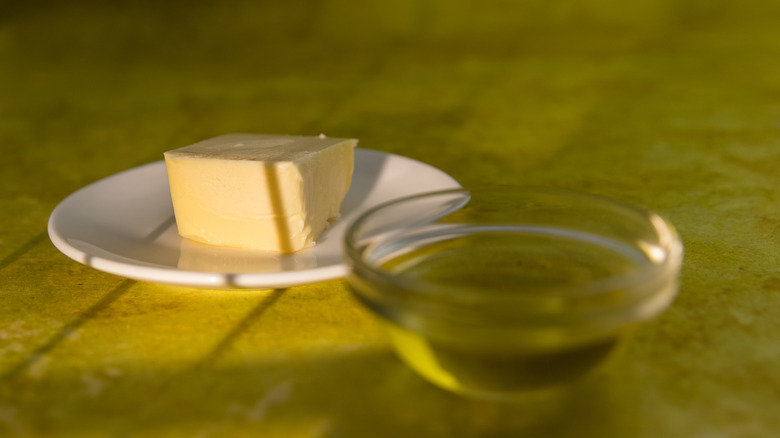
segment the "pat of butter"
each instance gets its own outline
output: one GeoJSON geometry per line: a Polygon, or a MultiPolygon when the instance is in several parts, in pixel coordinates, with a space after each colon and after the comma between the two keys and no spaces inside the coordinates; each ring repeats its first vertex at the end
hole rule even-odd
{"type": "Polygon", "coordinates": [[[337,138],[244,134],[227,134],[164,153],[170,189],[179,234],[183,237],[208,244],[238,248],[290,253],[313,246],[316,240],[332,220],[339,216],[340,206],[350,186],[354,163],[354,149],[358,140],[337,138]]]}

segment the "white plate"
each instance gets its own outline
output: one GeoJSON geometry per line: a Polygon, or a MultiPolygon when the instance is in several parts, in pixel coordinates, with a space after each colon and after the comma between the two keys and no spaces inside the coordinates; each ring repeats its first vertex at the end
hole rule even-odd
{"type": "Polygon", "coordinates": [[[342,218],[326,231],[314,247],[294,254],[280,254],[206,246],[179,237],[175,222],[164,162],[159,161],[118,173],[78,190],[60,203],[51,214],[48,225],[48,233],[54,245],[68,257],[102,271],[139,280],[187,286],[217,289],[249,288],[254,289],[285,287],[344,277],[347,272],[342,255],[342,239],[348,224],[368,208],[395,198],[430,191],[461,187],[454,179],[442,171],[424,163],[401,156],[363,149],[356,149],[353,182],[342,205],[342,218]]]}

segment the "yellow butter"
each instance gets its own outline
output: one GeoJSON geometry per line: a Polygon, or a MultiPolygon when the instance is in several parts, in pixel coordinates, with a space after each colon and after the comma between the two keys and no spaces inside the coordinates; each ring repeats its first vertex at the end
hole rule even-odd
{"type": "Polygon", "coordinates": [[[339,216],[340,206],[350,185],[354,164],[354,149],[358,140],[336,138],[246,134],[227,134],[164,153],[173,206],[179,233],[183,237],[208,244],[238,248],[282,252],[293,252],[313,246],[330,221],[339,216]]]}

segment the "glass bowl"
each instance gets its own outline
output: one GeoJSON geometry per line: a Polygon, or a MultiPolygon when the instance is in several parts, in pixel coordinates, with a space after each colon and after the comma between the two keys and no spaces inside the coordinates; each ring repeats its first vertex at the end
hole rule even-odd
{"type": "Polygon", "coordinates": [[[345,237],[345,250],[351,270],[346,282],[356,297],[379,317],[400,357],[424,378],[450,391],[482,398],[511,400],[533,392],[556,390],[572,386],[593,373],[613,354],[637,325],[660,313],[671,303],[677,291],[677,278],[682,259],[682,245],[674,226],[656,214],[606,198],[557,190],[505,188],[448,190],[407,197],[375,207],[351,223],[345,237]]]}

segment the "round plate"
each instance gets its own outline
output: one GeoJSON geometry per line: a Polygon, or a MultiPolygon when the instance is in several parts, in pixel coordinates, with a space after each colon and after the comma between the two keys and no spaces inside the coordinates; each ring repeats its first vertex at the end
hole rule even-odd
{"type": "Polygon", "coordinates": [[[96,182],[73,193],[56,207],[49,218],[48,233],[54,245],[68,257],[102,271],[138,280],[212,289],[258,289],[286,287],[344,277],[348,271],[342,256],[342,239],[348,224],[368,208],[396,198],[419,193],[461,187],[454,179],[442,171],[424,163],[401,156],[363,149],[355,149],[355,167],[351,187],[342,204],[341,217],[321,237],[314,247],[292,254],[282,254],[226,248],[200,244],[180,237],[177,231],[164,162],[159,161],[124,171],[96,182]]]}

